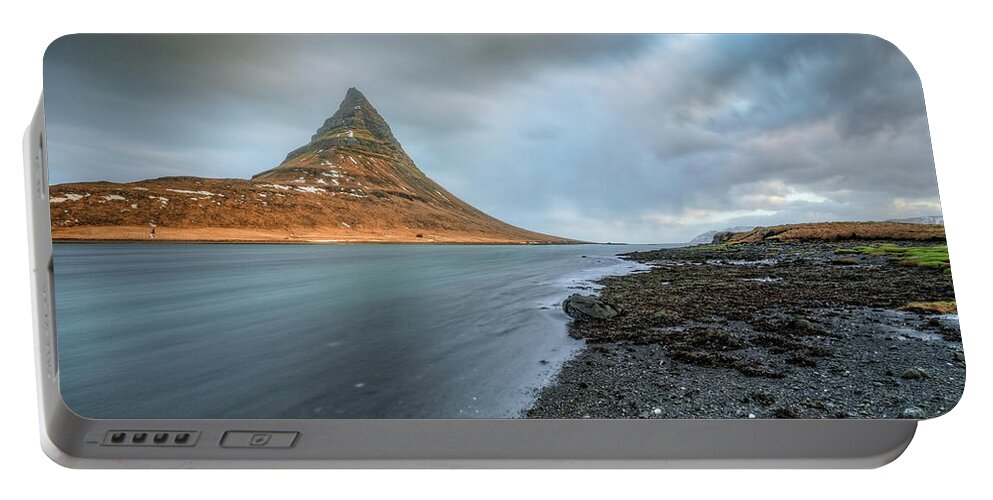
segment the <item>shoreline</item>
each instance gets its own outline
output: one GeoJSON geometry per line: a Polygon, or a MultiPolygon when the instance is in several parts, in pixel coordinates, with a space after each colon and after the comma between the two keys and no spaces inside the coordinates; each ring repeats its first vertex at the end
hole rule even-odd
{"type": "Polygon", "coordinates": [[[174,227],[159,224],[155,226],[100,226],[52,227],[52,241],[62,243],[78,242],[83,243],[165,243],[174,242],[208,244],[212,243],[285,244],[392,244],[400,243],[419,244],[484,244],[531,245],[590,243],[567,238],[546,237],[538,233],[523,235],[509,234],[505,232],[480,230],[471,231],[440,229],[380,228],[351,228],[327,226],[303,227],[289,227],[278,229],[248,229],[240,227],[174,227]]]}
{"type": "MultiPolygon", "coordinates": [[[[609,255],[581,255],[580,259],[592,261],[607,259],[615,262],[606,266],[585,266],[572,270],[551,283],[558,289],[555,293],[534,304],[540,313],[550,313],[556,316],[561,316],[560,326],[570,342],[576,343],[570,356],[552,366],[552,370],[542,381],[529,389],[532,398],[528,404],[515,413],[514,418],[527,418],[527,414],[537,401],[537,395],[549,387],[557,383],[560,374],[566,365],[580,355],[589,346],[585,341],[570,334],[571,320],[561,309],[562,302],[571,295],[577,293],[598,293],[602,286],[599,281],[609,277],[624,276],[645,271],[650,267],[626,257],[624,253],[613,253],[609,255]]],[[[592,246],[620,246],[649,247],[666,245],[641,244],[593,243],[592,246]]]]}
{"type": "Polygon", "coordinates": [[[52,244],[147,244],[151,245],[168,244],[197,245],[225,244],[268,245],[406,245],[429,246],[446,246],[459,245],[482,246],[490,245],[501,246],[562,246],[585,245],[601,245],[601,243],[591,242],[540,242],[534,243],[512,242],[464,242],[410,241],[406,240],[400,241],[357,240],[343,241],[297,240],[290,241],[278,240],[170,240],[166,239],[150,240],[112,239],[60,239],[52,238],[52,244]]]}
{"type": "MultiPolygon", "coordinates": [[[[949,411],[957,402],[964,387],[965,367],[957,316],[916,311],[907,307],[913,303],[954,300],[950,274],[941,269],[902,265],[882,255],[848,256],[852,248],[874,243],[863,240],[767,242],[673,248],[627,254],[622,257],[651,266],[649,271],[602,278],[597,295],[623,312],[612,320],[570,321],[569,335],[587,341],[584,347],[560,369],[552,383],[540,389],[525,418],[931,418],[949,411]]],[[[900,246],[932,245],[928,242],[886,241],[900,246]]]]}

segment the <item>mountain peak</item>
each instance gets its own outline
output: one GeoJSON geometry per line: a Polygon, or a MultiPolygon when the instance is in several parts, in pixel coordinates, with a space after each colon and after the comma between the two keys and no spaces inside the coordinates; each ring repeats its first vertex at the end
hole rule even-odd
{"type": "Polygon", "coordinates": [[[332,120],[337,117],[340,118],[347,116],[356,115],[362,113],[368,113],[370,110],[378,116],[374,108],[362,92],[354,87],[350,87],[347,91],[339,106],[339,108],[335,114],[325,122],[326,126],[328,121],[332,120]]]}
{"type": "Polygon", "coordinates": [[[311,138],[309,142],[289,152],[281,164],[275,168],[256,174],[253,179],[273,178],[288,175],[302,165],[323,160],[322,167],[334,163],[329,159],[333,152],[351,156],[350,162],[354,165],[359,165],[355,157],[375,156],[394,159],[404,163],[413,164],[391,131],[390,127],[361,91],[354,87],[349,87],[336,112],[322,124],[311,138]]]}
{"type": "Polygon", "coordinates": [[[351,103],[356,104],[368,103],[368,101],[362,92],[355,87],[350,87],[347,91],[345,96],[342,102],[342,106],[343,105],[351,103]]]}
{"type": "Polygon", "coordinates": [[[312,143],[321,139],[337,137],[346,137],[350,139],[377,141],[389,145],[399,146],[390,128],[386,122],[364,95],[355,87],[349,88],[334,115],[326,120],[312,138],[312,143]]]}
{"type": "Polygon", "coordinates": [[[287,161],[302,154],[317,150],[338,147],[356,147],[379,151],[386,154],[404,154],[402,148],[386,122],[361,91],[352,86],[347,91],[336,112],[326,120],[311,138],[309,143],[290,152],[284,161],[287,161]]]}

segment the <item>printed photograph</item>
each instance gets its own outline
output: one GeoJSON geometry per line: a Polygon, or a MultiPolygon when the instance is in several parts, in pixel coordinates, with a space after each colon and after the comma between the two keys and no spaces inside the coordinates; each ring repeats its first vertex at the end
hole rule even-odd
{"type": "Polygon", "coordinates": [[[909,60],[884,39],[862,35],[74,35],[55,40],[45,56],[45,101],[59,381],[68,408],[87,418],[576,418],[894,418],[927,419],[947,413],[964,389],[965,363],[921,81],[909,60]]]}

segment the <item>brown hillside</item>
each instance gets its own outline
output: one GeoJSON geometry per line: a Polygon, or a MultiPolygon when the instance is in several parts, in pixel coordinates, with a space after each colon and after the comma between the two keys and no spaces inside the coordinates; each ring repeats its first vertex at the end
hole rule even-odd
{"type": "Polygon", "coordinates": [[[799,240],[826,240],[830,241],[847,240],[896,240],[941,241],[945,239],[944,225],[915,224],[892,222],[827,222],[825,223],[815,223],[793,224],[756,228],[750,231],[733,233],[729,232],[718,233],[714,237],[714,243],[753,243],[765,240],[794,241],[799,240]]]}
{"type": "Polygon", "coordinates": [[[569,243],[573,240],[532,232],[503,223],[464,202],[426,176],[405,153],[384,120],[359,91],[350,88],[338,111],[322,125],[309,143],[291,152],[279,166],[248,179],[216,179],[192,177],[170,177],[123,184],[100,182],[65,184],[50,187],[53,238],[59,240],[150,240],[151,227],[155,228],[155,241],[252,241],[329,243],[338,242],[539,243],[569,243]]]}

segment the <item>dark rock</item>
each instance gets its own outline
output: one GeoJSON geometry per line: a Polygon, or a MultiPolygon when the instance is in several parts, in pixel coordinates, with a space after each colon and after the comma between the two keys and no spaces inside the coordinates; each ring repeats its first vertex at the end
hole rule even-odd
{"type": "Polygon", "coordinates": [[[760,390],[756,390],[749,393],[748,398],[755,401],[755,402],[765,406],[768,406],[776,402],[775,396],[767,392],[760,390]]]}
{"type": "Polygon", "coordinates": [[[922,379],[928,377],[928,373],[923,368],[917,367],[913,367],[903,372],[900,378],[907,379],[922,379]]]}
{"type": "Polygon", "coordinates": [[[812,322],[805,318],[800,316],[796,316],[790,321],[789,325],[794,332],[794,333],[807,334],[817,334],[822,333],[822,330],[812,322]]]}
{"type": "Polygon", "coordinates": [[[813,368],[817,366],[817,363],[813,360],[805,356],[799,355],[795,355],[787,358],[786,363],[797,366],[804,367],[808,367],[813,368]]]}
{"type": "Polygon", "coordinates": [[[619,314],[618,309],[595,296],[588,296],[577,294],[573,294],[564,301],[562,307],[564,312],[571,317],[577,320],[587,321],[590,320],[608,320],[613,318],[619,314]]]}
{"type": "Polygon", "coordinates": [[[791,419],[800,418],[800,412],[795,406],[791,405],[785,405],[785,406],[778,408],[773,411],[773,416],[776,418],[791,419]]]}

